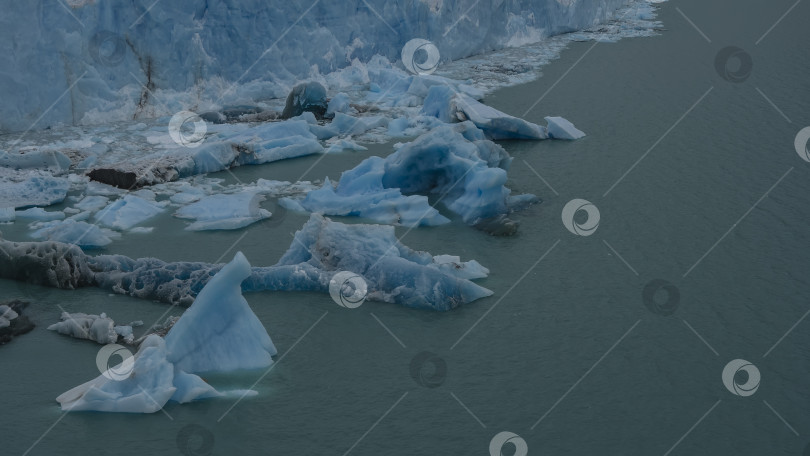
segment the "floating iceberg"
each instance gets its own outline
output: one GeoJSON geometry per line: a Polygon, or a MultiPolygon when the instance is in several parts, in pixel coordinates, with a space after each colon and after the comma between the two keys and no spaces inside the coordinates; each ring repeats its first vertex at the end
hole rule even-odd
{"type": "MultiPolygon", "coordinates": [[[[71,313],[63,312],[60,318],[60,322],[50,325],[47,329],[76,338],[92,340],[101,344],[112,344],[117,342],[121,333],[127,333],[124,328],[118,329],[113,320],[104,313],[98,315],[79,313],[71,313]]],[[[132,334],[132,329],[130,326],[128,333],[132,334]]],[[[131,344],[132,339],[128,340],[131,344]]]]}
{"type": "MultiPolygon", "coordinates": [[[[379,157],[369,157],[353,170],[365,174],[361,179],[365,188],[352,194],[348,185],[335,189],[331,181],[326,178],[321,188],[310,192],[301,200],[282,198],[279,203],[288,210],[305,211],[330,215],[357,216],[388,224],[397,224],[405,226],[433,226],[448,223],[449,219],[445,217],[429,204],[427,197],[419,195],[404,196],[397,188],[386,189],[382,182],[384,160],[379,157]]],[[[347,177],[347,171],[342,175],[347,177]]]]}
{"type": "Polygon", "coordinates": [[[439,193],[444,204],[452,211],[460,215],[466,223],[473,224],[507,213],[514,208],[511,203],[535,199],[534,195],[524,195],[517,199],[510,197],[510,190],[505,187],[507,176],[506,170],[512,160],[503,148],[485,138],[483,132],[469,121],[451,126],[440,126],[410,142],[400,146],[398,150],[386,158],[370,157],[351,170],[344,172],[335,188],[327,180],[321,189],[310,192],[301,200],[283,199],[284,207],[331,215],[350,215],[368,218],[384,223],[394,223],[407,226],[438,225],[449,221],[428,203],[427,197],[420,195],[404,196],[408,193],[439,193]]]}
{"type": "Polygon", "coordinates": [[[495,140],[506,139],[546,139],[548,136],[544,127],[535,124],[509,115],[479,102],[462,93],[457,95],[455,99],[455,105],[458,110],[457,114],[463,114],[459,120],[468,119],[485,132],[488,138],[495,140]]]}
{"type": "Polygon", "coordinates": [[[74,208],[79,209],[83,211],[95,211],[102,208],[106,206],[108,202],[108,198],[100,195],[89,195],[84,197],[81,201],[73,205],[74,208]]]}
{"type": "Polygon", "coordinates": [[[152,413],[158,411],[170,400],[182,403],[222,395],[195,374],[201,372],[224,372],[242,369],[264,368],[270,365],[276,350],[267,332],[241,295],[240,284],[250,273],[251,267],[240,251],[231,262],[223,267],[205,286],[189,309],[183,314],[164,338],[154,334],[147,337],[133,357],[126,357],[124,362],[105,371],[97,378],[64,393],[56,398],[64,411],[95,411],[141,413],[152,413]]]}
{"type": "Polygon", "coordinates": [[[367,150],[367,148],[356,143],[356,142],[345,139],[342,139],[333,143],[332,143],[326,151],[328,153],[336,153],[344,151],[363,151],[367,150]]]}
{"type": "Polygon", "coordinates": [[[158,336],[150,336],[141,345],[134,357],[128,357],[119,365],[105,371],[97,378],[69,390],[56,398],[64,411],[90,411],[140,413],[153,413],[159,411],[173,396],[178,389],[174,384],[175,372],[174,366],[168,361],[165,341],[158,336]]]}
{"type": "Polygon", "coordinates": [[[155,216],[163,211],[163,207],[156,203],[152,202],[131,194],[128,194],[106,206],[95,215],[95,219],[100,225],[119,230],[127,230],[155,216]]]}
{"type": "Polygon", "coordinates": [[[71,164],[71,159],[59,151],[49,150],[42,151],[36,150],[30,150],[23,153],[8,153],[0,150],[0,167],[4,167],[14,169],[48,169],[55,173],[60,173],[68,170],[71,164]]]}
{"type": "Polygon", "coordinates": [[[251,267],[242,253],[238,252],[233,260],[219,271],[204,287],[191,306],[175,324],[165,338],[170,360],[179,369],[191,373],[227,371],[268,367],[277,351],[265,329],[241,294],[241,283],[251,275],[251,267]]]}
{"type": "Polygon", "coordinates": [[[66,178],[55,177],[45,171],[16,171],[0,168],[0,207],[25,208],[35,206],[46,206],[62,202],[65,198],[70,187],[70,183],[66,178]]]}
{"type": "Polygon", "coordinates": [[[33,219],[34,220],[43,221],[60,220],[65,218],[65,214],[60,211],[46,211],[42,208],[38,207],[34,207],[28,209],[16,211],[16,217],[19,218],[33,219]]]}
{"type": "Polygon", "coordinates": [[[489,290],[473,283],[468,279],[485,277],[489,271],[473,260],[468,262],[454,261],[454,272],[450,273],[446,270],[447,258],[442,256],[434,257],[427,252],[415,251],[400,243],[392,226],[348,224],[334,222],[314,213],[303,228],[297,232],[290,248],[275,266],[255,269],[243,286],[249,289],[280,289],[286,286],[290,289],[328,291],[329,280],[339,271],[349,271],[364,277],[368,287],[368,299],[395,303],[409,307],[445,311],[492,294],[489,290]]]}
{"type": "Polygon", "coordinates": [[[270,212],[259,207],[260,202],[264,200],[264,196],[254,192],[244,191],[236,194],[217,194],[203,198],[182,208],[175,212],[176,217],[195,220],[186,229],[191,231],[208,230],[228,230],[241,228],[271,216],[270,212]]]}
{"type": "Polygon", "coordinates": [[[178,176],[183,177],[210,172],[220,171],[235,166],[261,164],[279,160],[313,154],[322,153],[323,149],[316,137],[310,130],[309,123],[301,119],[291,119],[286,121],[263,124],[245,131],[216,138],[200,147],[192,155],[193,166],[186,168],[178,168],[178,176]]]}
{"type": "Polygon", "coordinates": [[[342,135],[359,135],[375,128],[387,127],[388,123],[388,119],[383,116],[354,117],[340,112],[336,112],[330,126],[338,131],[342,135]]]}
{"type": "Polygon", "coordinates": [[[56,220],[44,222],[33,225],[34,229],[30,234],[33,238],[43,240],[55,241],[68,244],[73,244],[86,249],[91,249],[102,248],[111,243],[112,239],[109,237],[114,234],[104,230],[95,225],[73,219],[66,219],[64,220],[56,220]]]}
{"type": "MultiPolygon", "coordinates": [[[[313,213],[308,222],[296,234],[291,246],[275,266],[252,267],[249,277],[241,284],[244,291],[278,290],[328,292],[329,281],[339,271],[349,271],[362,276],[368,284],[368,299],[394,303],[405,306],[443,311],[491,295],[490,291],[468,280],[483,277],[489,272],[475,261],[462,262],[452,258],[412,250],[398,241],[392,226],[337,223],[313,213]]],[[[77,247],[55,242],[34,242],[16,243],[0,239],[0,277],[68,289],[84,286],[95,286],[115,292],[141,298],[188,305],[223,265],[196,262],[166,262],[153,258],[132,259],[121,255],[88,256],[77,247]]]]}
{"type": "Polygon", "coordinates": [[[468,120],[472,122],[486,134],[487,138],[495,140],[508,139],[548,139],[546,128],[512,116],[478,102],[467,94],[459,92],[454,88],[448,85],[430,87],[421,112],[425,115],[434,116],[446,123],[468,120]]]}
{"type": "Polygon", "coordinates": [[[545,117],[545,119],[548,123],[548,133],[549,137],[554,139],[573,140],[581,138],[585,136],[585,133],[579,130],[569,121],[561,117],[545,117]]]}
{"type": "Polygon", "coordinates": [[[24,301],[14,300],[0,304],[0,346],[11,341],[13,337],[24,334],[31,331],[35,326],[26,316],[22,315],[23,311],[27,307],[29,303],[24,301]]]}
{"type": "Polygon", "coordinates": [[[292,89],[287,98],[285,107],[280,118],[287,119],[298,116],[306,112],[313,113],[317,118],[322,118],[327,110],[327,105],[326,88],[318,82],[312,81],[311,82],[303,83],[297,85],[292,89]]]}

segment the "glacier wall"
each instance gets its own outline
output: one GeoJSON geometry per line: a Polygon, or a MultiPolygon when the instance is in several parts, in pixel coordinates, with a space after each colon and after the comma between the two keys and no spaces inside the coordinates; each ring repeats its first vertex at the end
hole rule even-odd
{"type": "Polygon", "coordinates": [[[346,67],[355,59],[365,62],[377,54],[397,62],[403,45],[412,38],[430,39],[438,49],[444,62],[499,48],[531,42],[605,21],[625,0],[347,0],[343,1],[301,0],[30,0],[3,2],[0,29],[0,132],[22,131],[64,124],[94,123],[154,116],[179,110],[284,97],[294,81],[346,67]],[[167,91],[187,94],[179,98],[156,96],[167,91]]]}

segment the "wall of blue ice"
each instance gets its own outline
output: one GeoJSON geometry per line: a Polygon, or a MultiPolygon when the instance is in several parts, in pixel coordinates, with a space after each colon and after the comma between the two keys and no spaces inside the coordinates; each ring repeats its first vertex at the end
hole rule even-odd
{"type": "MultiPolygon", "coordinates": [[[[62,124],[76,124],[148,116],[156,104],[173,104],[172,100],[155,100],[152,95],[157,89],[191,93],[201,100],[231,102],[283,97],[294,81],[345,67],[355,58],[365,62],[377,53],[397,62],[402,46],[413,37],[434,41],[444,62],[486,51],[539,40],[547,36],[580,29],[602,21],[626,0],[347,0],[343,1],[215,0],[28,0],[3,2],[0,27],[0,131],[16,131],[62,124]]],[[[195,106],[167,106],[178,111],[195,106]]]]}

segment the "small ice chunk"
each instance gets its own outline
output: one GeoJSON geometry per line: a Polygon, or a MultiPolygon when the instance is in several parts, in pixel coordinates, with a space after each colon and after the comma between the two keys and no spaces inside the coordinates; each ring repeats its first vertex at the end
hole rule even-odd
{"type": "Polygon", "coordinates": [[[68,170],[71,164],[71,160],[64,154],[58,151],[52,150],[29,150],[22,153],[8,153],[0,150],[0,166],[15,169],[48,169],[54,172],[60,173],[68,170]]]}
{"type": "Polygon", "coordinates": [[[335,153],[345,151],[363,151],[367,150],[367,148],[358,144],[353,141],[345,139],[341,139],[331,145],[326,151],[328,153],[335,153]]]}
{"type": "Polygon", "coordinates": [[[207,197],[183,207],[176,211],[174,215],[180,218],[196,220],[185,229],[193,231],[206,230],[223,230],[238,229],[271,216],[270,211],[260,208],[259,204],[265,199],[263,195],[253,192],[246,191],[235,194],[218,194],[207,197]]]}
{"type": "Polygon", "coordinates": [[[108,205],[95,215],[95,220],[102,225],[111,228],[122,230],[127,230],[153,217],[164,210],[157,204],[133,195],[126,195],[108,205]]]}
{"type": "Polygon", "coordinates": [[[127,344],[133,344],[134,338],[133,327],[128,325],[116,325],[113,329],[118,336],[127,344]]]}
{"type": "Polygon", "coordinates": [[[317,124],[317,120],[315,116],[312,112],[306,111],[302,113],[302,114],[292,118],[289,120],[302,120],[306,122],[311,125],[316,124],[317,124]]]}
{"type": "Polygon", "coordinates": [[[585,136],[585,133],[576,128],[571,122],[561,117],[553,117],[549,116],[544,118],[548,123],[548,134],[550,138],[556,139],[573,140],[581,138],[585,136]]]}
{"type": "Polygon", "coordinates": [[[446,255],[438,255],[433,257],[433,263],[427,266],[441,270],[450,275],[464,279],[473,279],[484,278],[489,275],[489,270],[475,260],[471,260],[463,263],[458,256],[446,255]]]}
{"type": "MultiPolygon", "coordinates": [[[[62,202],[65,198],[70,187],[69,179],[54,177],[43,172],[31,171],[22,176],[14,176],[14,180],[5,178],[0,174],[0,199],[5,207],[24,208],[34,206],[46,206],[62,202]],[[17,179],[23,177],[22,181],[17,179]]],[[[16,174],[20,171],[11,171],[16,174]]]]}
{"type": "Polygon", "coordinates": [[[329,102],[327,108],[325,116],[327,118],[333,118],[336,112],[346,113],[350,110],[350,101],[349,97],[346,93],[340,92],[333,97],[329,102]]]}
{"type": "Polygon", "coordinates": [[[326,140],[338,135],[339,131],[335,128],[330,125],[320,125],[310,124],[309,128],[312,134],[313,134],[320,140],[326,140]]]}
{"type": "Polygon", "coordinates": [[[113,242],[108,235],[96,225],[92,225],[82,221],[77,221],[71,218],[63,220],[55,220],[41,223],[36,225],[36,229],[30,234],[35,239],[55,241],[70,244],[74,244],[82,248],[87,249],[101,248],[113,242]]]}
{"type": "Polygon", "coordinates": [[[166,345],[164,340],[155,334],[143,341],[137,353],[120,364],[106,371],[101,375],[60,395],[56,399],[64,411],[94,411],[140,413],[154,413],[161,409],[177,390],[173,383],[175,375],[175,368],[167,359],[166,345]]]}
{"type": "Polygon", "coordinates": [[[17,318],[20,315],[10,307],[4,304],[5,305],[0,305],[0,318],[3,318],[9,321],[17,318]]]}
{"type": "Polygon", "coordinates": [[[548,137],[545,127],[512,116],[479,102],[472,97],[462,92],[458,92],[449,86],[437,85],[430,88],[421,111],[425,115],[435,117],[446,123],[469,120],[484,132],[489,139],[497,140],[502,139],[544,139],[548,137]]]}
{"type": "Polygon", "coordinates": [[[87,195],[93,195],[116,196],[126,192],[125,191],[116,187],[103,183],[91,180],[87,185],[86,190],[87,195]]]}
{"type": "Polygon", "coordinates": [[[83,211],[94,211],[99,209],[105,206],[108,202],[108,198],[98,195],[91,195],[85,197],[80,201],[74,205],[74,207],[83,211]]]}
{"type": "Polygon", "coordinates": [[[178,369],[175,369],[175,373],[173,381],[173,385],[177,388],[170,400],[180,403],[187,403],[195,400],[222,396],[223,394],[219,392],[197,375],[189,374],[178,369]]]}
{"type": "Polygon", "coordinates": [[[374,128],[381,127],[387,127],[388,123],[388,118],[381,116],[359,117],[355,117],[338,112],[336,113],[332,122],[331,126],[335,128],[343,135],[359,135],[374,128]]]}
{"type": "Polygon", "coordinates": [[[530,122],[509,115],[489,106],[483,104],[464,94],[457,94],[454,100],[457,108],[465,117],[473,122],[476,126],[484,131],[488,138],[496,140],[501,139],[544,139],[548,138],[545,128],[530,122]]]}
{"type": "Polygon", "coordinates": [[[16,211],[16,217],[21,218],[31,219],[41,221],[61,220],[65,218],[65,214],[60,211],[47,211],[39,207],[29,208],[30,209],[20,210],[16,211]]]}
{"type": "Polygon", "coordinates": [[[103,344],[111,344],[117,342],[119,335],[116,331],[113,320],[104,314],[98,315],[79,313],[71,313],[63,312],[61,316],[61,321],[51,325],[46,329],[51,330],[59,332],[58,333],[81,339],[88,339],[103,344]]]}

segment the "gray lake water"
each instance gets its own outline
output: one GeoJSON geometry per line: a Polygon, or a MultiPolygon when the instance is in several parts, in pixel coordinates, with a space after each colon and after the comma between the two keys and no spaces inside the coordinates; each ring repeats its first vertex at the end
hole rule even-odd
{"type": "MultiPolygon", "coordinates": [[[[522,223],[518,236],[493,238],[457,222],[439,227],[396,231],[411,248],[475,259],[492,270],[489,278],[478,282],[496,294],[445,314],[369,302],[354,310],[340,308],[325,294],[256,292],[245,296],[280,350],[276,365],[254,387],[260,394],[235,404],[233,398],[167,406],[164,413],[145,415],[86,413],[62,414],[54,397],[98,375],[94,360],[99,346],[44,330],[64,311],[107,312],[120,321],[143,319],[148,325],[170,310],[168,306],[93,290],[62,291],[0,281],[2,295],[36,300],[29,314],[39,327],[0,349],[0,398],[2,406],[0,454],[229,454],[488,455],[491,438],[503,430],[520,435],[531,454],[802,455],[810,440],[810,321],[804,318],[810,310],[810,230],[810,164],[799,157],[793,145],[797,132],[810,124],[809,4],[800,3],[768,32],[794,2],[781,0],[741,6],[739,2],[687,0],[662,4],[659,16],[667,29],[658,37],[572,45],[532,83],[498,90],[484,101],[499,109],[541,124],[545,115],[564,115],[589,135],[580,141],[502,142],[515,158],[509,176],[514,193],[533,192],[545,201],[513,216],[522,223]],[[575,197],[590,201],[600,212],[600,225],[591,236],[575,236],[561,222],[563,207],[575,197]],[[757,391],[747,396],[732,393],[721,379],[725,366],[734,359],[748,360],[762,376],[757,391]],[[724,79],[714,66],[718,51],[733,44],[752,57],[751,74],[733,58],[724,79]],[[411,375],[412,360],[425,350],[434,356],[421,367],[421,384],[411,375]],[[646,284],[666,280],[668,287],[650,286],[650,300],[642,298],[646,284]]],[[[188,234],[183,222],[165,214],[151,235],[130,235],[110,245],[109,252],[174,260],[225,261],[240,249],[254,265],[275,264],[307,217],[289,212],[278,226],[257,225],[243,231],[188,234]]],[[[296,179],[317,159],[313,157],[233,170],[238,179],[296,179]]],[[[310,179],[334,178],[369,155],[390,153],[392,144],[379,144],[362,153],[328,156],[304,177],[310,179]]],[[[265,372],[246,372],[207,381],[224,389],[250,386],[265,372]]],[[[2,230],[9,239],[25,239],[22,223],[2,230]]],[[[733,381],[742,386],[749,378],[739,372],[733,381]]]]}

